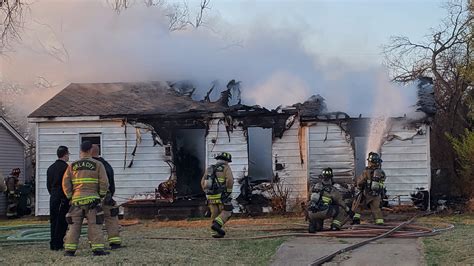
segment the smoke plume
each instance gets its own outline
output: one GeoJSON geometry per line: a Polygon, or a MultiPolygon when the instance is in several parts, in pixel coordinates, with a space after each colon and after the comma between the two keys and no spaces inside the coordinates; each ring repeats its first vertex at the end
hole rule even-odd
{"type": "MultiPolygon", "coordinates": [[[[303,45],[304,31],[294,27],[282,28],[264,20],[237,26],[231,24],[211,10],[207,27],[170,32],[164,8],[136,5],[117,14],[107,5],[98,1],[40,1],[31,5],[31,14],[27,17],[21,43],[16,45],[15,51],[2,58],[2,82],[17,84],[25,89],[17,99],[17,109],[24,117],[70,83],[94,82],[172,81],[189,80],[198,88],[195,97],[202,99],[214,80],[218,80],[219,87],[223,90],[230,79],[241,81],[243,104],[258,104],[271,108],[281,105],[289,105],[303,101],[315,93],[325,97],[329,111],[343,111],[352,115],[377,116],[376,106],[381,105],[385,116],[400,115],[416,101],[416,90],[397,88],[388,81],[387,75],[381,66],[357,66],[346,64],[340,60],[321,61],[313,52],[303,45]]],[[[219,94],[216,90],[211,96],[216,99],[219,94]]]]}

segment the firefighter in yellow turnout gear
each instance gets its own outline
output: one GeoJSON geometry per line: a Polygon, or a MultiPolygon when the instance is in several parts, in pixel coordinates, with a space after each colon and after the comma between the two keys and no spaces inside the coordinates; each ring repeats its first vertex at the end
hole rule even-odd
{"type": "Polygon", "coordinates": [[[231,153],[223,152],[215,157],[217,164],[209,166],[201,181],[202,188],[206,194],[209,208],[211,212],[212,225],[211,229],[213,233],[212,237],[217,238],[221,238],[225,236],[225,232],[222,228],[231,216],[233,207],[231,202],[232,198],[231,195],[234,181],[232,171],[229,165],[232,160],[231,153]]]}
{"type": "Polygon", "coordinates": [[[83,219],[87,217],[88,223],[88,236],[92,249],[94,256],[107,255],[108,253],[104,251],[104,238],[102,230],[102,225],[104,222],[104,213],[101,207],[101,201],[105,196],[109,187],[108,180],[105,168],[101,162],[92,158],[91,154],[92,146],[92,142],[86,141],[81,144],[81,150],[80,159],[72,163],[67,169],[64,175],[62,185],[64,193],[71,203],[71,207],[66,215],[66,220],[69,226],[65,239],[65,256],[74,256],[78,246],[83,219]]]}
{"type": "Polygon", "coordinates": [[[18,217],[18,211],[17,213],[19,198],[20,196],[18,192],[19,186],[19,176],[21,172],[22,171],[18,168],[13,168],[10,175],[4,179],[5,187],[6,185],[7,201],[8,203],[7,208],[7,212],[6,214],[9,219],[18,217]]]}
{"type": "Polygon", "coordinates": [[[383,225],[384,223],[383,215],[381,209],[382,195],[384,191],[385,187],[384,183],[386,179],[385,172],[381,168],[382,160],[378,154],[374,152],[370,152],[368,158],[368,165],[360,176],[356,180],[356,187],[361,191],[361,195],[362,199],[358,207],[355,211],[355,214],[353,218],[353,224],[360,224],[361,215],[360,214],[362,207],[369,206],[375,220],[375,224],[379,225],[383,225]]]}
{"type": "Polygon", "coordinates": [[[353,213],[343,200],[341,193],[333,186],[333,172],[331,168],[325,168],[320,176],[319,180],[315,180],[315,184],[312,184],[311,191],[311,198],[308,205],[309,233],[313,233],[323,230],[323,224],[325,219],[332,218],[331,226],[331,230],[340,230],[341,228],[347,220],[347,215],[352,216],[353,213]]]}

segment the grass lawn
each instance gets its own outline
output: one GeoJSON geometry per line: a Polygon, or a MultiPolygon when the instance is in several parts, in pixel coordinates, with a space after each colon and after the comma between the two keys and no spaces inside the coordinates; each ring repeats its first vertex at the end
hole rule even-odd
{"type": "Polygon", "coordinates": [[[474,264],[474,214],[469,215],[461,215],[439,216],[427,217],[419,220],[423,222],[435,224],[440,222],[453,223],[456,227],[452,230],[433,237],[427,237],[422,240],[425,253],[425,260],[428,265],[470,265],[474,264]]]}
{"type": "MultiPolygon", "coordinates": [[[[184,240],[164,240],[148,239],[152,237],[169,236],[192,237],[210,237],[209,220],[194,220],[193,221],[163,222],[144,221],[138,225],[123,227],[122,235],[125,247],[121,249],[112,251],[110,255],[101,257],[92,257],[85,238],[81,238],[81,244],[75,258],[64,257],[62,252],[49,251],[49,243],[44,242],[31,245],[18,245],[0,246],[1,251],[0,264],[65,264],[72,265],[111,264],[162,264],[166,265],[177,264],[214,265],[268,265],[271,258],[277,249],[287,238],[282,238],[255,240],[213,240],[208,241],[184,240]]],[[[273,218],[269,219],[233,219],[226,226],[227,236],[232,237],[253,236],[267,233],[258,229],[269,228],[269,224],[276,223],[284,223],[301,222],[300,218],[273,218]]],[[[0,226],[10,224],[7,222],[1,222],[0,226]]],[[[31,224],[35,222],[29,220],[25,223],[31,224]]],[[[15,225],[20,224],[19,220],[15,221],[15,225]]]]}

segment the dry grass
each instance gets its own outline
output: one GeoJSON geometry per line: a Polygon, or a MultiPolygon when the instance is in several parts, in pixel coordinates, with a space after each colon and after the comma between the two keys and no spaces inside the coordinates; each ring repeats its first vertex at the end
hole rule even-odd
{"type": "MultiPolygon", "coordinates": [[[[161,264],[168,265],[175,264],[220,265],[224,264],[237,265],[267,265],[278,247],[286,238],[255,240],[204,241],[186,240],[163,240],[149,239],[155,237],[173,236],[190,237],[210,237],[209,220],[197,220],[193,221],[177,221],[161,222],[145,221],[138,225],[123,228],[122,234],[126,247],[121,249],[112,251],[110,255],[103,257],[92,257],[85,239],[81,239],[81,245],[75,258],[64,257],[62,253],[48,250],[48,243],[39,243],[32,245],[0,246],[2,250],[0,258],[0,264],[12,264],[16,265],[33,264],[65,264],[72,265],[115,264],[135,265],[140,264],[161,264]]],[[[233,219],[226,226],[228,236],[252,236],[266,233],[257,229],[263,227],[267,228],[271,224],[277,224],[297,222],[302,219],[268,218],[266,219],[233,219]]]]}
{"type": "Polygon", "coordinates": [[[425,252],[425,259],[428,265],[461,265],[474,264],[474,250],[473,252],[474,242],[473,238],[474,234],[474,214],[463,214],[465,215],[434,216],[426,217],[419,220],[423,222],[431,224],[444,223],[453,223],[456,227],[452,230],[433,237],[423,238],[423,244],[425,252]]]}

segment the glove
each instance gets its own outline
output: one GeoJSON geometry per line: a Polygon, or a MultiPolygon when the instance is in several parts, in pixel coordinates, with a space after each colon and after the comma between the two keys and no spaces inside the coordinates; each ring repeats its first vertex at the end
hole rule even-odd
{"type": "Polygon", "coordinates": [[[310,201],[308,207],[308,211],[313,212],[317,212],[318,210],[318,204],[313,201],[310,201]]]}
{"type": "Polygon", "coordinates": [[[107,193],[104,199],[104,204],[108,206],[114,206],[116,203],[114,199],[113,201],[112,195],[109,193],[107,193]]]}
{"type": "Polygon", "coordinates": [[[221,199],[222,203],[225,203],[231,201],[231,193],[229,192],[222,192],[221,195],[221,199]]]}
{"type": "Polygon", "coordinates": [[[93,202],[89,204],[89,208],[92,209],[94,209],[101,206],[100,202],[101,204],[100,200],[97,200],[93,201],[93,202]]]}
{"type": "Polygon", "coordinates": [[[353,218],[355,214],[350,208],[347,212],[347,213],[351,219],[352,218],[353,218]]]}

